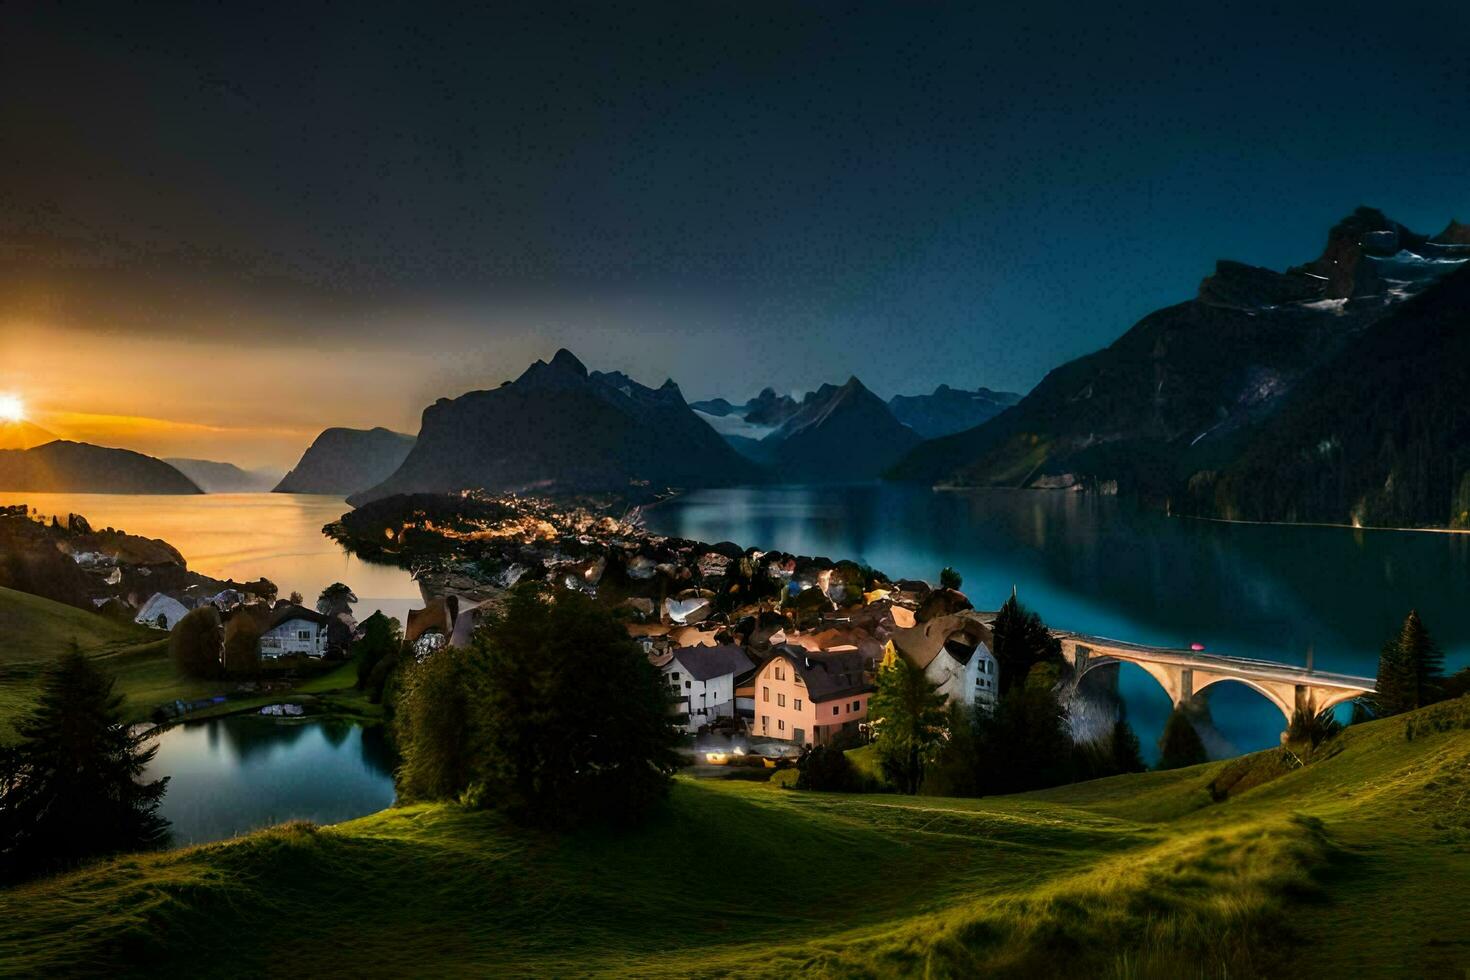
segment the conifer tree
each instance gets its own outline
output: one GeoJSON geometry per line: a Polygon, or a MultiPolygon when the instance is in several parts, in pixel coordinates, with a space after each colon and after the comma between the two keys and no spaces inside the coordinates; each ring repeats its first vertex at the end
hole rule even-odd
{"type": "Polygon", "coordinates": [[[1411,610],[1398,633],[1385,644],[1380,653],[1376,692],[1372,698],[1375,715],[1382,717],[1414,710],[1433,702],[1441,696],[1443,680],[1443,657],[1415,610],[1411,610]]]}
{"type": "Polygon", "coordinates": [[[1169,718],[1159,741],[1160,757],[1157,769],[1164,770],[1182,768],[1207,762],[1208,757],[1202,741],[1184,710],[1177,707],[1169,718]]]}
{"type": "Polygon", "coordinates": [[[946,722],[945,699],[920,669],[899,654],[884,660],[878,672],[876,689],[868,710],[877,730],[876,745],[885,776],[904,793],[915,794],[922,782],[925,766],[933,761],[943,741],[946,722]]]}
{"type": "Polygon", "coordinates": [[[16,726],[20,741],[9,754],[0,788],[0,879],[12,880],[66,867],[88,858],[126,851],[162,847],[167,841],[168,822],[156,813],[166,788],[167,778],[144,782],[142,777],[156,749],[143,747],[151,733],[134,734],[122,716],[122,696],[114,692],[114,681],[75,650],[63,656],[45,675],[37,708],[16,726]]]}

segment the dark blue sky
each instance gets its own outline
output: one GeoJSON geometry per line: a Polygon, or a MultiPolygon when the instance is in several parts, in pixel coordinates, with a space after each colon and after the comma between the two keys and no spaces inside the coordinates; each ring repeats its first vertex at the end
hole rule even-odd
{"type": "Polygon", "coordinates": [[[1280,268],[1316,255],[1332,222],[1363,202],[1427,233],[1470,214],[1470,3],[920,5],[683,2],[597,5],[528,11],[347,4],[323,9],[79,7],[7,5],[0,14],[1,261],[13,313],[50,316],[56,329],[207,337],[238,330],[275,349],[357,346],[391,355],[427,347],[453,353],[384,407],[387,423],[414,417],[427,399],[517,375],[527,359],[570,345],[593,367],[622,368],[652,384],[671,374],[690,397],[809,387],[856,373],[883,395],[947,383],[1025,389],[1062,361],[1108,344],[1150,309],[1188,298],[1219,256],[1280,268]]]}

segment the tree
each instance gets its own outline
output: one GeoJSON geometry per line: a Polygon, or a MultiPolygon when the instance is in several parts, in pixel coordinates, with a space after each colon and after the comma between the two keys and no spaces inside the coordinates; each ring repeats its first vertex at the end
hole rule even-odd
{"type": "Polygon", "coordinates": [[[980,795],[979,770],[982,764],[981,755],[978,712],[973,707],[962,702],[955,702],[947,708],[945,723],[945,738],[932,764],[926,768],[922,790],[927,795],[963,797],[980,795]]]}
{"type": "Polygon", "coordinates": [[[259,644],[262,631],[258,622],[248,612],[238,611],[225,623],[223,641],[223,666],[227,674],[250,674],[258,671],[260,663],[259,644]]]}
{"type": "Polygon", "coordinates": [[[190,611],[177,622],[169,637],[169,650],[176,669],[183,676],[199,678],[217,677],[222,665],[224,631],[217,608],[207,604],[190,611]]]}
{"type": "Polygon", "coordinates": [[[1140,741],[1125,718],[1120,716],[1115,722],[1109,741],[1113,771],[1118,774],[1142,772],[1148,768],[1142,758],[1140,741]]]}
{"type": "Polygon", "coordinates": [[[1000,608],[992,628],[994,644],[992,652],[997,659],[1000,671],[998,689],[1002,695],[1015,686],[1024,685],[1029,671],[1038,664],[1047,663],[1060,667],[1064,665],[1059,641],[1053,637],[1037,613],[1027,610],[1013,593],[1000,608]]]}
{"type": "Polygon", "coordinates": [[[1343,727],[1330,709],[1319,713],[1307,712],[1298,707],[1294,712],[1287,731],[1287,741],[1298,746],[1303,746],[1309,750],[1317,748],[1320,744],[1336,736],[1343,727]]]}
{"type": "Polygon", "coordinates": [[[901,792],[916,794],[923,780],[925,766],[933,762],[943,741],[945,729],[945,699],[920,669],[901,655],[895,654],[884,660],[877,673],[877,688],[870,702],[869,715],[876,733],[875,742],[884,774],[901,792]]]}
{"type": "Polygon", "coordinates": [[[90,857],[164,846],[169,824],[156,812],[167,785],[167,778],[144,782],[142,777],[156,749],[143,747],[151,732],[135,734],[122,716],[123,697],[114,692],[114,681],[74,649],[59,660],[45,675],[37,708],[16,726],[20,743],[9,751],[0,782],[0,878],[11,880],[63,868],[90,857]]]}
{"type": "MultiPolygon", "coordinates": [[[[376,611],[361,624],[361,636],[351,645],[351,653],[357,662],[357,687],[365,689],[375,669],[385,658],[393,658],[402,646],[402,637],[398,619],[385,616],[381,611],[376,611]]],[[[377,690],[381,695],[381,684],[377,690]]]]}
{"type": "Polygon", "coordinates": [[[818,791],[851,792],[860,789],[860,781],[850,761],[842,749],[824,745],[815,745],[804,749],[797,763],[798,777],[795,784],[797,789],[818,791]]]}
{"type": "Polygon", "coordinates": [[[397,729],[404,758],[399,787],[405,798],[439,798],[458,795],[476,803],[501,808],[515,820],[542,825],[566,826],[589,820],[635,820],[665,796],[678,760],[679,731],[671,724],[669,692],[662,676],[612,616],[588,596],[530,585],[512,591],[466,651],[440,650],[406,671],[398,697],[397,729]],[[463,718],[452,717],[460,708],[441,701],[463,692],[463,718]]]}
{"type": "Polygon", "coordinates": [[[292,591],[288,597],[288,604],[299,606],[304,603],[304,596],[298,591],[292,591]]]}
{"type": "Polygon", "coordinates": [[[1397,635],[1386,643],[1380,653],[1376,691],[1371,699],[1376,717],[1384,717],[1417,709],[1438,700],[1443,693],[1443,656],[1425,628],[1416,611],[1411,610],[1397,635]]]}
{"type": "Polygon", "coordinates": [[[946,589],[950,589],[958,591],[962,588],[963,581],[962,577],[958,571],[952,567],[946,566],[941,571],[939,577],[940,587],[946,589]]]}
{"type": "Polygon", "coordinates": [[[1204,745],[1184,709],[1176,708],[1169,717],[1159,742],[1160,758],[1157,767],[1160,771],[1187,767],[1207,762],[1208,758],[1204,745]]]}
{"type": "Polygon", "coordinates": [[[351,615],[351,607],[359,601],[351,588],[340,582],[335,582],[324,589],[320,594],[316,604],[317,611],[326,616],[334,619],[343,614],[351,615]]]}
{"type": "Polygon", "coordinates": [[[1070,782],[1074,778],[1073,747],[1067,711],[1054,693],[1059,673],[1053,664],[1041,664],[1031,670],[1024,684],[1013,688],[999,698],[993,713],[979,715],[979,768],[977,779],[981,794],[1006,794],[1050,787],[1070,782]]]}

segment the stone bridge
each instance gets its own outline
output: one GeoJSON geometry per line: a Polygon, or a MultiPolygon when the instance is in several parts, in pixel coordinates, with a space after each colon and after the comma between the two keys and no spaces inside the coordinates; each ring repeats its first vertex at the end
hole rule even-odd
{"type": "Polygon", "coordinates": [[[1313,715],[1376,689],[1374,679],[1320,671],[1272,662],[1187,650],[1154,647],[1075,633],[1052,631],[1061,643],[1063,655],[1073,667],[1072,682],[1075,686],[1093,668],[1123,663],[1135,664],[1157,680],[1177,708],[1185,705],[1195,696],[1222,681],[1237,681],[1259,692],[1280,710],[1289,725],[1298,707],[1313,715]]]}

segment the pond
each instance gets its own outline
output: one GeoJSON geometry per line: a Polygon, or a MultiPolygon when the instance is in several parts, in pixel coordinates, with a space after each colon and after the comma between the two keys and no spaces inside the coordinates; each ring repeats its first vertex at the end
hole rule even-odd
{"type": "Polygon", "coordinates": [[[267,826],[297,819],[327,824],[366,815],[390,806],[395,798],[392,753],[380,726],[364,727],[342,719],[284,721],[253,715],[235,715],[171,727],[156,739],[157,752],[149,767],[148,778],[169,777],[170,781],[159,812],[172,823],[173,845],[180,846],[224,839],[267,826]]]}

